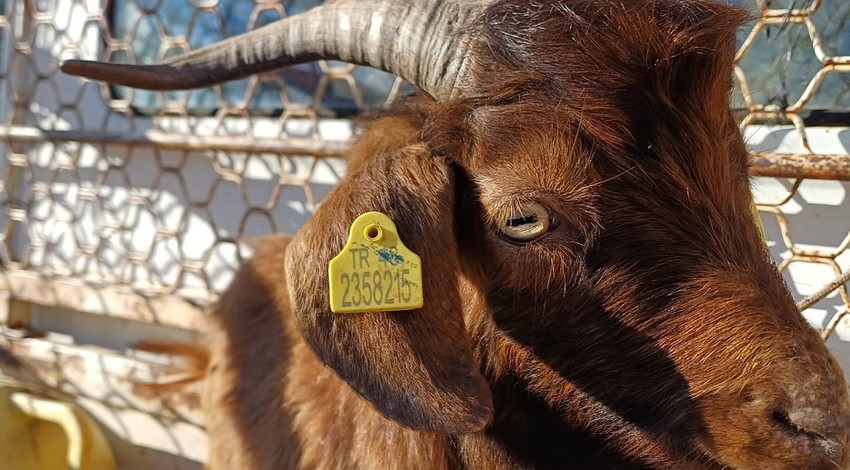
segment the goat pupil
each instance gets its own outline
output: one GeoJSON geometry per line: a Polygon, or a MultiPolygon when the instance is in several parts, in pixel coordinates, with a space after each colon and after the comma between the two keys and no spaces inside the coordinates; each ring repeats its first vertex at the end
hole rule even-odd
{"type": "Polygon", "coordinates": [[[524,215],[520,217],[511,218],[507,221],[506,225],[509,227],[514,227],[523,225],[536,223],[538,219],[536,214],[532,214],[528,215],[524,215]]]}

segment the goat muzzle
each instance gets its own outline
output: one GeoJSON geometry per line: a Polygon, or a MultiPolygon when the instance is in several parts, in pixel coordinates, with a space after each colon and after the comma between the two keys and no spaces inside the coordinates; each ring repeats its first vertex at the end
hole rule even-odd
{"type": "Polygon", "coordinates": [[[850,469],[850,454],[847,449],[850,438],[850,406],[843,377],[828,374],[813,376],[806,380],[789,380],[779,376],[774,382],[756,385],[738,405],[729,407],[730,399],[733,404],[736,397],[710,398],[704,410],[727,408],[723,414],[707,412],[707,424],[713,437],[709,452],[722,463],[739,470],[771,469],[782,470],[850,469]]]}

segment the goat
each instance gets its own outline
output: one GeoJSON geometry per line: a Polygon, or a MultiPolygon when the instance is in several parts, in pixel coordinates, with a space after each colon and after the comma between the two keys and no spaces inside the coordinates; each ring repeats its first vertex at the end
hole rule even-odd
{"type": "Polygon", "coordinates": [[[459,1],[342,0],[151,67],[70,61],[62,65],[66,72],[150,90],[199,87],[318,58],[343,60],[389,70],[417,84],[425,93],[392,106],[368,124],[351,151],[349,173],[293,238],[272,237],[240,271],[213,311],[204,399],[211,442],[210,468],[395,468],[796,469],[849,468],[850,404],[843,373],[815,332],[802,320],[753,223],[745,146],[728,102],[735,48],[734,31],[747,17],[741,10],[708,0],[517,0],[459,1]],[[329,302],[328,262],[344,247],[353,219],[368,211],[382,211],[396,223],[401,239],[421,257],[424,306],[408,312],[332,313],[329,302]]]}

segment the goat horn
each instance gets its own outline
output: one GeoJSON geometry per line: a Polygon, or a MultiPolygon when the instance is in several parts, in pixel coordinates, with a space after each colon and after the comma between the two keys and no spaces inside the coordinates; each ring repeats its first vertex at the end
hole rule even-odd
{"type": "Polygon", "coordinates": [[[338,60],[372,67],[394,73],[415,84],[439,100],[444,100],[456,93],[456,84],[463,76],[464,63],[468,50],[468,32],[463,30],[469,19],[493,0],[457,1],[421,0],[343,0],[336,3],[324,5],[235,37],[173,57],[157,65],[127,65],[78,60],[65,61],[61,67],[63,72],[119,85],[152,90],[177,90],[205,87],[290,65],[324,59],[338,60]]]}

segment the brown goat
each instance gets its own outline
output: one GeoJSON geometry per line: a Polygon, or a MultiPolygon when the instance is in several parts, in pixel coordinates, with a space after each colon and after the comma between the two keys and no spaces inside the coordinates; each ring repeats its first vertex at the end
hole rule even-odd
{"type": "MultiPolygon", "coordinates": [[[[411,98],[370,123],[351,153],[349,173],[294,238],[270,238],[240,273],[215,310],[204,400],[211,439],[211,469],[356,468],[797,469],[849,468],[850,407],[843,372],[799,314],[751,219],[746,150],[728,104],[736,27],[746,18],[739,10],[707,0],[501,0],[463,3],[454,31],[472,31],[456,42],[468,56],[449,80],[406,69],[434,98],[411,98]],[[422,258],[425,307],[409,312],[333,314],[328,301],[328,262],[343,248],[353,219],[367,211],[383,211],[393,219],[405,243],[422,258]]],[[[156,86],[75,69],[71,71],[141,86],[156,86]]],[[[241,56],[220,79],[236,77],[238,64],[255,64],[241,56]]],[[[357,62],[356,53],[326,53],[357,62]]],[[[447,9],[426,19],[444,23],[447,9]]],[[[287,51],[299,60],[317,56],[287,51]]]]}

